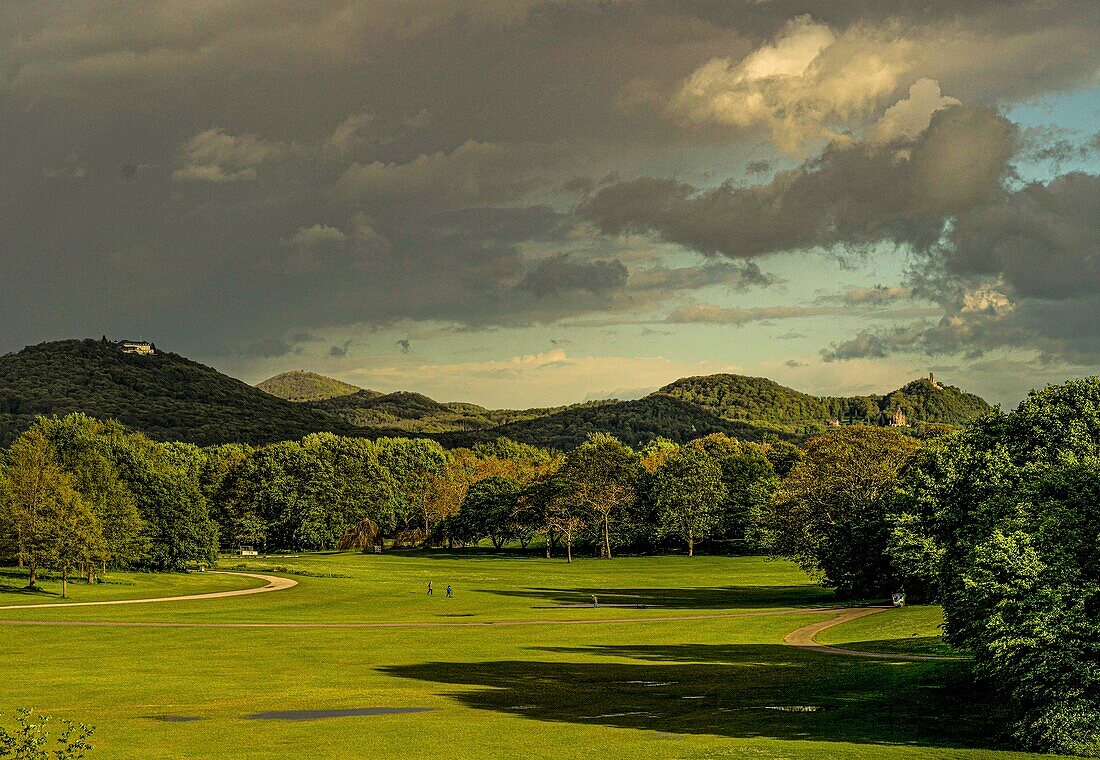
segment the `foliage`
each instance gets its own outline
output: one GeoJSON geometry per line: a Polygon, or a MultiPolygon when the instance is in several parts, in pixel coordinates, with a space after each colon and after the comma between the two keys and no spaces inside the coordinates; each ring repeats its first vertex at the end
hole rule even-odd
{"type": "MultiPolygon", "coordinates": [[[[612,527],[622,528],[637,499],[637,485],[642,469],[639,456],[619,440],[606,434],[592,434],[585,442],[566,456],[558,474],[569,498],[589,513],[591,522],[598,526],[601,536],[601,555],[609,560],[612,556],[613,534],[612,527]]],[[[614,532],[617,539],[623,535],[620,530],[614,532]]]]}
{"type": "Polygon", "coordinates": [[[1015,715],[1015,736],[1029,746],[1046,751],[1100,756],[1100,624],[1100,529],[1100,378],[1093,377],[1035,391],[1010,415],[992,414],[958,435],[935,442],[905,470],[898,495],[891,551],[913,574],[921,574],[944,602],[946,636],[951,643],[975,653],[977,670],[999,693],[1015,715]]]}
{"type": "Polygon", "coordinates": [[[94,340],[71,340],[36,345],[0,358],[0,443],[9,443],[40,415],[64,415],[79,411],[101,420],[113,419],[158,441],[189,441],[203,445],[232,442],[261,443],[299,437],[318,431],[351,432],[351,428],[343,421],[324,412],[278,398],[176,354],[160,351],[151,355],[123,354],[112,344],[94,340]]]}
{"type": "Polygon", "coordinates": [[[988,411],[990,407],[983,399],[953,387],[934,384],[928,379],[916,380],[884,396],[832,397],[817,397],[796,391],[764,378],[721,374],[680,379],[662,388],[659,392],[683,399],[726,419],[779,423],[788,425],[837,420],[860,424],[885,425],[895,410],[903,411],[910,423],[921,422],[963,425],[988,411]]]}
{"type": "Polygon", "coordinates": [[[451,534],[466,542],[475,542],[487,536],[496,548],[501,548],[506,540],[518,536],[519,528],[516,518],[521,490],[520,484],[512,478],[497,476],[490,476],[471,485],[467,492],[458,515],[452,518],[451,534]]]}
{"type": "Polygon", "coordinates": [[[683,447],[661,464],[654,473],[653,485],[658,516],[658,533],[663,536],[673,534],[686,542],[689,557],[694,555],[694,542],[706,538],[721,523],[721,508],[727,497],[722,470],[713,458],[701,447],[683,447]]]}
{"type": "Polygon", "coordinates": [[[57,748],[51,751],[47,748],[50,736],[47,726],[51,720],[51,715],[35,715],[32,710],[22,708],[17,710],[15,718],[16,726],[14,733],[0,726],[0,758],[12,758],[12,760],[79,760],[95,748],[87,741],[95,730],[93,726],[62,719],[63,729],[55,741],[57,748]]]}
{"type": "Polygon", "coordinates": [[[770,552],[793,560],[845,596],[880,596],[895,589],[903,580],[887,554],[889,527],[887,519],[900,468],[919,445],[914,439],[890,429],[853,426],[811,438],[807,445],[805,457],[782,483],[762,521],[763,539],[770,552]]]}

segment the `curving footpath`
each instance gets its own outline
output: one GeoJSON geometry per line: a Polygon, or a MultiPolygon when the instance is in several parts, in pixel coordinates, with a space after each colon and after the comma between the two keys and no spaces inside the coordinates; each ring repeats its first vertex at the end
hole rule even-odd
{"type": "Polygon", "coordinates": [[[66,602],[0,606],[0,610],[36,609],[71,607],[100,606],[186,601],[242,596],[288,589],[298,585],[296,580],[269,575],[241,572],[219,571],[209,571],[213,573],[253,578],[265,581],[267,586],[236,590],[177,596],[82,602],[66,602]]]}
{"type": "Polygon", "coordinates": [[[941,656],[933,655],[912,655],[884,653],[846,649],[817,643],[815,639],[816,635],[829,628],[864,617],[882,612],[892,607],[882,607],[843,608],[840,615],[833,619],[808,625],[798,629],[785,636],[784,643],[797,648],[828,654],[897,661],[964,661],[972,658],[966,657],[941,656]]]}

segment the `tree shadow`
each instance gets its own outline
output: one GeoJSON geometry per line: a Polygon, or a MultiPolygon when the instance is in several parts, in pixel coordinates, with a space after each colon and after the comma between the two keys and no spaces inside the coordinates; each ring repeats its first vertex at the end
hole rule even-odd
{"type": "Polygon", "coordinates": [[[807,740],[938,747],[993,747],[999,709],[971,684],[966,663],[904,663],[826,655],[779,645],[688,645],[668,646],[601,646],[582,648],[543,648],[539,651],[590,658],[627,657],[631,662],[510,660],[472,663],[436,662],[380,668],[387,675],[443,684],[477,687],[443,694],[470,708],[520,715],[533,720],[595,725],[682,734],[707,734],[726,737],[807,740]]]}
{"type": "Polygon", "coordinates": [[[591,605],[593,596],[597,597],[601,605],[634,606],[667,609],[715,609],[782,608],[825,605],[835,600],[834,594],[827,589],[810,585],[770,586],[740,586],[660,588],[559,588],[479,589],[477,592],[546,602],[543,607],[591,605]]]}
{"type": "MultiPolygon", "coordinates": [[[[26,596],[45,597],[60,597],[60,593],[46,590],[40,587],[31,588],[27,586],[29,579],[29,571],[14,569],[0,570],[0,594],[14,594],[26,596]]],[[[41,574],[41,581],[50,580],[49,574],[41,574]]]]}

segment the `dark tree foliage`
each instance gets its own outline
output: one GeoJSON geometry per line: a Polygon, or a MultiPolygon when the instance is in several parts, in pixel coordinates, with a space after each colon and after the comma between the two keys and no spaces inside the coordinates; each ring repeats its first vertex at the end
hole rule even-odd
{"type": "Polygon", "coordinates": [[[95,340],[71,340],[30,346],[15,354],[0,357],[0,442],[6,445],[40,415],[63,415],[79,411],[102,420],[113,419],[156,440],[193,442],[202,445],[232,442],[261,443],[300,437],[317,431],[352,432],[347,423],[322,411],[282,400],[181,356],[161,351],[151,355],[122,354],[114,345],[95,340]]]}
{"type": "Polygon", "coordinates": [[[845,597],[880,597],[896,589],[902,579],[887,553],[889,530],[888,516],[900,468],[919,445],[915,439],[890,429],[854,425],[815,437],[807,443],[806,456],[781,484],[762,521],[762,540],[770,552],[791,559],[845,597]]]}
{"type": "Polygon", "coordinates": [[[501,548],[507,540],[516,537],[521,528],[518,516],[521,491],[521,485],[511,477],[491,476],[472,484],[469,488],[458,514],[450,519],[452,536],[466,542],[474,542],[488,537],[496,548],[501,548]]]}
{"type": "Polygon", "coordinates": [[[658,391],[696,404],[722,418],[794,425],[838,420],[861,424],[880,425],[886,424],[895,410],[902,409],[910,423],[940,423],[957,426],[965,424],[988,411],[990,407],[983,399],[953,387],[936,385],[926,379],[916,380],[884,396],[834,397],[817,397],[788,388],[768,379],[735,375],[711,375],[681,379],[658,391]]]}
{"type": "Polygon", "coordinates": [[[1035,391],[1010,415],[991,414],[958,435],[934,442],[904,471],[897,499],[891,552],[908,573],[922,577],[939,595],[945,611],[945,634],[952,643],[975,653],[977,672],[1002,694],[1017,717],[1015,735],[1030,747],[1050,751],[1100,756],[1100,506],[1100,378],[1093,377],[1035,391]]]}

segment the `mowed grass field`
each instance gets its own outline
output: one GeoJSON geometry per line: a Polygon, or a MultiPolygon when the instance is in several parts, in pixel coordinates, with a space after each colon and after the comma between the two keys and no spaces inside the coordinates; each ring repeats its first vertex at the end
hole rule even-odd
{"type": "MultiPolygon", "coordinates": [[[[675,557],[563,560],[479,553],[413,552],[387,555],[318,554],[221,563],[295,578],[299,585],[284,591],[217,599],[131,605],[0,610],[1,713],[21,706],[97,725],[94,758],[503,757],[588,758],[995,758],[1026,757],[997,743],[996,705],[969,685],[966,662],[905,662],[824,654],[785,646],[785,634],[834,614],[812,609],[837,603],[793,565],[759,558],[675,557]],[[383,714],[320,717],[311,711],[382,709],[383,714]],[[279,711],[306,711],[306,719],[255,717],[279,711]]],[[[825,631],[818,641],[855,649],[901,652],[948,652],[938,639],[939,610],[933,606],[884,611],[825,631]]],[[[255,579],[219,574],[161,575],[111,573],[110,584],[70,586],[71,602],[199,593],[261,586],[255,579]]],[[[20,590],[17,570],[0,575],[0,606],[39,601],[20,590]]]]}

